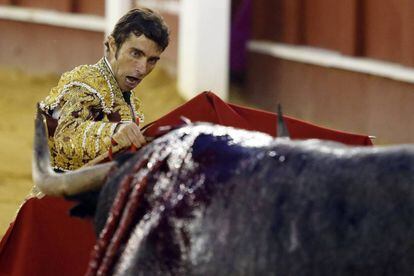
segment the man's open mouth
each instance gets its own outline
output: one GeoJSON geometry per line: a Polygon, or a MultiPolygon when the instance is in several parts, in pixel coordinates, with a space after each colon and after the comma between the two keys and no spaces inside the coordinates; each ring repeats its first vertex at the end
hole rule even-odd
{"type": "Polygon", "coordinates": [[[127,85],[131,87],[134,87],[138,85],[141,80],[138,78],[131,76],[127,76],[126,79],[127,85]]]}

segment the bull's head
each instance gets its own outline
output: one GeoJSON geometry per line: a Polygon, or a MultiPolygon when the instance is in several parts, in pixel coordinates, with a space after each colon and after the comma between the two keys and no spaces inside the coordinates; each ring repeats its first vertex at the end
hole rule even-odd
{"type": "MultiPolygon", "coordinates": [[[[35,125],[34,148],[32,167],[32,175],[35,186],[43,193],[47,195],[60,196],[69,196],[98,189],[102,186],[109,171],[114,167],[116,163],[112,162],[91,166],[86,166],[78,170],[61,173],[56,173],[50,164],[50,152],[48,144],[47,129],[44,116],[38,111],[36,115],[35,125]]],[[[278,104],[278,137],[285,137],[289,138],[289,132],[283,117],[281,106],[278,104]]],[[[184,124],[190,124],[190,120],[183,117],[181,119],[184,124]]]]}
{"type": "Polygon", "coordinates": [[[62,196],[66,196],[73,195],[97,189],[103,184],[108,173],[115,164],[115,162],[106,163],[63,173],[56,173],[50,165],[50,154],[44,116],[39,112],[37,112],[35,123],[34,150],[32,165],[32,175],[34,183],[39,189],[42,192],[47,195],[62,196]]]}

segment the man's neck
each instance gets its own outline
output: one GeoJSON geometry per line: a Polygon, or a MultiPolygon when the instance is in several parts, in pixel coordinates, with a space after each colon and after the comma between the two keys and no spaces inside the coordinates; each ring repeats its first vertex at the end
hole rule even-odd
{"type": "MultiPolygon", "coordinates": [[[[116,82],[116,80],[113,70],[109,61],[106,56],[104,56],[104,60],[111,73],[115,80],[116,82]]],[[[130,91],[120,91],[123,93],[129,92],[130,94],[130,91]]]]}

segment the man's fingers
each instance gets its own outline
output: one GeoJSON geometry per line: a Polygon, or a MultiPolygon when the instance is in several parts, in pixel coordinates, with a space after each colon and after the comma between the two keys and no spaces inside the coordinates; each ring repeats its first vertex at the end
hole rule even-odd
{"type": "Polygon", "coordinates": [[[130,142],[130,144],[132,144],[136,146],[138,148],[140,148],[142,146],[140,141],[133,131],[132,130],[128,132],[127,135],[130,142]]]}
{"type": "Polygon", "coordinates": [[[121,147],[125,147],[130,145],[129,139],[127,139],[123,133],[118,133],[114,135],[113,138],[117,144],[121,147]]]}
{"type": "Polygon", "coordinates": [[[135,137],[137,137],[137,138],[140,143],[140,144],[144,145],[146,144],[146,140],[145,138],[140,131],[137,133],[135,133],[135,137]]]}
{"type": "Polygon", "coordinates": [[[138,148],[139,148],[146,144],[146,140],[144,136],[142,134],[139,128],[136,124],[131,122],[132,123],[125,124],[120,127],[116,134],[113,135],[114,140],[123,147],[128,146],[133,144],[134,145],[138,148]]]}
{"type": "Polygon", "coordinates": [[[137,125],[133,125],[135,126],[130,129],[135,133],[133,134],[137,137],[140,144],[143,145],[146,143],[145,137],[142,134],[142,133],[137,125]]]}

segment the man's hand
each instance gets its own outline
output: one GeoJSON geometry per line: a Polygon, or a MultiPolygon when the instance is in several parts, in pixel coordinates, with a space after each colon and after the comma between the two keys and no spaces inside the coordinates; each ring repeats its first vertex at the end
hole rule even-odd
{"type": "Polygon", "coordinates": [[[118,128],[116,132],[112,137],[118,145],[122,147],[123,148],[131,145],[135,145],[138,149],[139,148],[146,144],[146,141],[139,128],[138,125],[133,122],[123,122],[118,128]]]}

